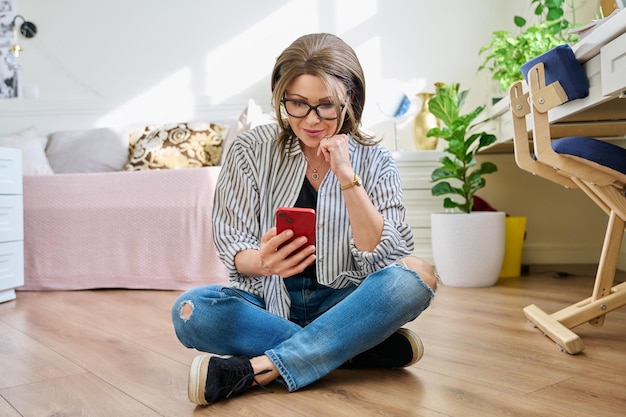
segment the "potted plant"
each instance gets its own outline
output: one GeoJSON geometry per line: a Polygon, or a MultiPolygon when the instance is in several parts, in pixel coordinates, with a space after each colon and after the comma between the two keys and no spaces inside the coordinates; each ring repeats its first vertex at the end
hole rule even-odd
{"type": "MultiPolygon", "coordinates": [[[[514,16],[514,24],[520,30],[519,34],[515,35],[503,30],[493,32],[491,41],[481,47],[478,54],[482,56],[483,60],[477,71],[488,70],[494,80],[498,82],[501,91],[506,92],[513,83],[523,79],[520,69],[521,65],[533,58],[556,47],[565,43],[574,43],[577,39],[577,35],[568,34],[567,30],[573,25],[565,17],[565,0],[531,0],[531,4],[535,6],[533,12],[539,22],[527,27],[527,20],[520,16],[514,16]]],[[[573,0],[569,6],[574,11],[573,0]]]]}
{"type": "Polygon", "coordinates": [[[432,171],[431,180],[435,183],[431,190],[433,196],[453,195],[443,200],[443,207],[450,212],[431,213],[431,230],[434,261],[443,283],[447,285],[473,287],[493,285],[497,281],[504,255],[505,223],[505,212],[472,212],[475,193],[486,185],[485,175],[498,171],[496,165],[491,162],[483,162],[478,166],[475,157],[478,152],[496,141],[496,136],[482,131],[477,132],[476,125],[471,125],[486,106],[480,106],[466,114],[461,114],[461,108],[469,91],[459,91],[460,84],[437,83],[435,95],[430,99],[429,106],[430,112],[445,125],[431,129],[426,134],[447,142],[443,151],[447,154],[440,159],[441,165],[432,171]]]}

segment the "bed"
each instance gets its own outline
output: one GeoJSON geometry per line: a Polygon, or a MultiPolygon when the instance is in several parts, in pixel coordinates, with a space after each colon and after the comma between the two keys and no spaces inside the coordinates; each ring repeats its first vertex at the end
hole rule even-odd
{"type": "Polygon", "coordinates": [[[205,167],[192,169],[74,174],[61,174],[24,177],[24,207],[25,285],[19,290],[72,290],[92,288],[117,288],[183,290],[199,285],[227,282],[227,271],[215,253],[211,224],[213,193],[220,167],[205,167]]]}

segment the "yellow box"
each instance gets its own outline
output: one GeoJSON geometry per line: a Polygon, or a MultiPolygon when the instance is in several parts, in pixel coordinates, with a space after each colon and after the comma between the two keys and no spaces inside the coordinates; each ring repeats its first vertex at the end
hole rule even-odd
{"type": "Polygon", "coordinates": [[[525,238],[527,218],[523,216],[508,216],[505,220],[505,250],[503,262],[499,277],[517,277],[521,275],[521,262],[523,249],[523,245],[525,238]]]}

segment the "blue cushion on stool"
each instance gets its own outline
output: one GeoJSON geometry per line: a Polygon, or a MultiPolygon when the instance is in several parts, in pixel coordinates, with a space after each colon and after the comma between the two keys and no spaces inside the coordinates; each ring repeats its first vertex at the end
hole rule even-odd
{"type": "Polygon", "coordinates": [[[589,93],[589,83],[584,69],[577,60],[571,48],[567,43],[556,47],[549,51],[530,60],[521,66],[521,70],[528,83],[528,73],[533,66],[540,62],[544,62],[546,85],[549,85],[558,80],[566,93],[569,101],[576,99],[587,97],[589,93]]]}
{"type": "Polygon", "coordinates": [[[560,154],[566,154],[576,156],[596,163],[622,173],[626,175],[626,149],[616,145],[596,139],[587,137],[567,137],[553,141],[552,144],[554,151],[560,154]]]}

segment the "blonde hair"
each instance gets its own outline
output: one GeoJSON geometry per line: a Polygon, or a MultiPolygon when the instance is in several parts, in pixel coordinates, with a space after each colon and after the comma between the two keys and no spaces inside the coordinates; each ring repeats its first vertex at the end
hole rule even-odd
{"type": "Polygon", "coordinates": [[[341,106],[345,99],[343,92],[337,86],[336,81],[342,82],[350,98],[346,103],[346,115],[337,132],[339,134],[348,134],[361,144],[368,146],[380,142],[362,131],[360,127],[365,100],[365,82],[363,70],[353,49],[337,36],[326,33],[316,33],[303,36],[297,39],[280,54],[276,61],[271,78],[272,102],[280,128],[278,140],[282,149],[288,149],[292,146],[295,139],[295,135],[281,109],[281,101],[284,97],[287,89],[298,76],[306,74],[319,77],[331,94],[333,101],[337,107],[337,113],[341,115],[341,106]]]}

